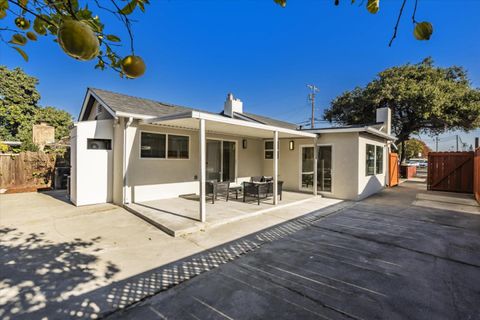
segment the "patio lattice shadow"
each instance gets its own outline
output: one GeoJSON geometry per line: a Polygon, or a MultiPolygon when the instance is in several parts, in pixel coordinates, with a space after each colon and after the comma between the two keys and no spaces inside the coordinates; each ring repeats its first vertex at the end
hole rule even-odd
{"type": "Polygon", "coordinates": [[[117,311],[174,286],[235,259],[258,248],[263,245],[285,237],[306,228],[319,219],[342,208],[346,203],[338,205],[333,205],[322,210],[313,212],[309,214],[239,239],[202,252],[183,259],[145,272],[126,279],[92,291],[79,296],[72,297],[66,301],[52,302],[45,307],[30,314],[31,318],[63,319],[67,318],[84,319],[95,319],[108,316],[117,311]]]}
{"type": "MultiPolygon", "coordinates": [[[[0,319],[13,319],[20,318],[33,319],[30,314],[44,308],[50,303],[63,300],[69,292],[75,289],[79,284],[83,284],[96,279],[95,271],[95,264],[98,260],[96,256],[78,252],[78,250],[92,247],[100,238],[95,238],[85,241],[80,239],[59,243],[55,243],[45,239],[43,233],[24,233],[12,228],[1,228],[0,233],[0,264],[1,268],[0,291],[0,319]]],[[[108,263],[103,275],[107,280],[119,271],[114,264],[108,263]]]]}

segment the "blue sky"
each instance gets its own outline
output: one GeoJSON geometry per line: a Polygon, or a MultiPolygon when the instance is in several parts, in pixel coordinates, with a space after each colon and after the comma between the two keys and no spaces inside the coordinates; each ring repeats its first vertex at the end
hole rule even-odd
{"type": "MultiPolygon", "coordinates": [[[[333,98],[346,90],[366,84],[380,71],[388,67],[409,62],[415,63],[430,55],[440,66],[461,65],[467,69],[474,86],[480,87],[480,26],[478,22],[480,0],[420,0],[416,19],[432,21],[435,30],[432,39],[425,43],[413,39],[411,19],[413,0],[408,1],[396,40],[390,49],[388,45],[401,2],[400,0],[383,0],[378,15],[370,15],[363,6],[351,5],[349,0],[343,0],[341,6],[335,7],[332,0],[315,0],[289,1],[285,10],[274,4],[272,0],[158,0],[151,3],[145,14],[135,13],[134,17],[139,20],[134,25],[136,53],[144,58],[147,64],[147,72],[144,77],[132,81],[121,79],[113,71],[101,72],[93,69],[94,62],[78,62],[66,56],[49,37],[27,46],[31,62],[25,63],[17,53],[0,44],[0,63],[12,68],[18,66],[40,79],[41,104],[55,106],[69,111],[77,117],[86,88],[92,86],[177,104],[214,111],[221,110],[227,92],[231,92],[244,101],[245,110],[297,123],[307,119],[309,115],[306,83],[315,83],[319,88],[317,114],[321,114],[333,98]]],[[[127,39],[125,31],[120,24],[107,13],[100,11],[101,18],[107,23],[107,31],[127,39]]],[[[469,134],[461,134],[462,140],[469,144],[473,142],[473,135],[480,136],[480,130],[469,134]]],[[[446,133],[444,142],[448,144],[453,133],[446,133]]],[[[121,54],[128,54],[128,47],[118,49],[121,54]]],[[[425,138],[430,145],[433,139],[425,138]]]]}

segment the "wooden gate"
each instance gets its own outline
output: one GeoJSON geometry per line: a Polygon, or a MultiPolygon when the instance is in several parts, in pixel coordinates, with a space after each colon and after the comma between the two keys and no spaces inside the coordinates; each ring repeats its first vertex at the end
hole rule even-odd
{"type": "Polygon", "coordinates": [[[474,195],[478,203],[480,204],[480,148],[477,148],[475,152],[474,159],[474,186],[474,195]]]}
{"type": "Polygon", "coordinates": [[[392,187],[398,185],[399,179],[399,167],[398,154],[396,153],[389,153],[389,159],[388,163],[389,171],[389,187],[392,187]]]}
{"type": "Polygon", "coordinates": [[[474,152],[430,152],[428,155],[428,169],[427,190],[445,191],[465,193],[472,193],[473,191],[474,152]]]}

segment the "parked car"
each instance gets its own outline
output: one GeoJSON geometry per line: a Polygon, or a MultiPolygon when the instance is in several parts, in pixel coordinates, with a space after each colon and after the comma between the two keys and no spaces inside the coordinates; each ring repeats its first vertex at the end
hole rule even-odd
{"type": "Polygon", "coordinates": [[[412,158],[407,161],[408,166],[409,165],[419,167],[427,167],[428,165],[428,160],[426,159],[416,158],[412,158]]]}

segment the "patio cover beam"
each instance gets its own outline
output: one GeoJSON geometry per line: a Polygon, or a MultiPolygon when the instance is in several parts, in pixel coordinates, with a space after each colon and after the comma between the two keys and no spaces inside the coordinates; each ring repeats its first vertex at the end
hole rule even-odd
{"type": "Polygon", "coordinates": [[[141,120],[143,123],[152,124],[158,124],[167,123],[171,121],[186,119],[203,119],[207,121],[217,122],[234,126],[240,126],[259,130],[263,130],[272,132],[276,131],[280,134],[290,137],[298,137],[313,138],[317,135],[315,133],[297,130],[274,126],[232,118],[216,114],[197,111],[188,111],[179,113],[167,115],[165,116],[141,120]]]}

